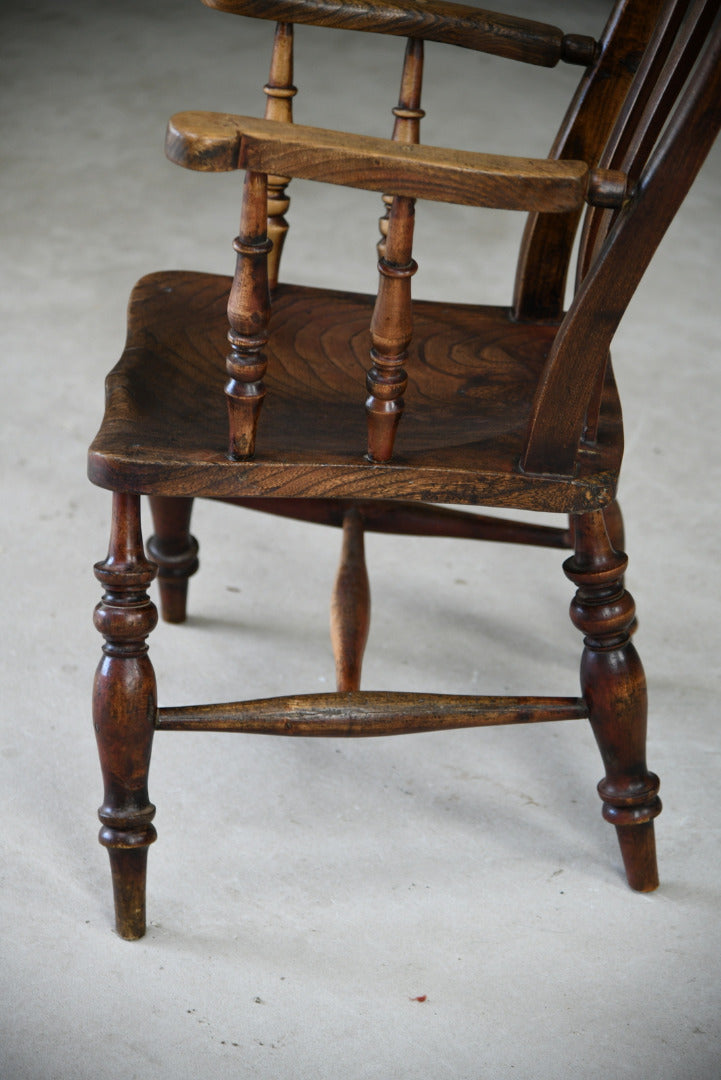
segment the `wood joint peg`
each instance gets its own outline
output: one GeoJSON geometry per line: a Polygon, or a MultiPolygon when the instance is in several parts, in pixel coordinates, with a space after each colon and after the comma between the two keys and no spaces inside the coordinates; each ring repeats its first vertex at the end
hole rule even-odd
{"type": "Polygon", "coordinates": [[[627,174],[618,170],[595,168],[589,172],[586,202],[595,207],[617,209],[621,208],[629,195],[629,183],[627,174]]]}

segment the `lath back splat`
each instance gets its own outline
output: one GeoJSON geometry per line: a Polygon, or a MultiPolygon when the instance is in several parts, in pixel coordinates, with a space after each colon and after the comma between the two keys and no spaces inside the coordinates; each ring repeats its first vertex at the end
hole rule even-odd
{"type": "Polygon", "coordinates": [[[433,0],[279,0],[273,3],[208,0],[208,6],[277,22],[266,118],[200,113],[178,114],[169,125],[167,153],[174,162],[196,170],[246,172],[235,278],[182,272],[152,274],[138,283],[131,299],[127,350],[108,379],[106,415],[89,455],[90,479],[114,493],[109,555],[96,569],[105,591],[95,619],[106,645],[96,677],[94,716],[105,786],[101,839],[111,855],[118,931],[128,939],[144,933],[146,853],[155,836],[147,784],[154,731],[199,730],[314,736],[361,736],[588,718],[599,745],[605,774],[599,786],[604,816],[616,826],[628,880],[634,889],[653,890],[658,882],[652,822],[660,809],[657,778],[645,765],[646,693],[643,669],[632,640],[635,604],[623,585],[626,562],[614,499],[623,446],[620,404],[607,355],[613,328],[720,126],[721,31],[716,3],[617,2],[598,42],[542,24],[433,0]],[[563,567],[576,590],[570,616],[584,636],[580,692],[555,696],[395,693],[359,689],[371,601],[362,540],[368,530],[406,535],[489,538],[572,550],[563,567]],[[192,499],[200,496],[343,528],[342,553],[331,617],[339,693],[158,708],[146,640],[157,619],[147,592],[158,563],[164,619],[183,621],[188,577],[197,567],[197,544],[189,532],[192,499]],[[419,143],[420,41],[439,41],[548,67],[563,61],[582,65],[581,82],[548,161],[430,148],[419,143]],[[409,37],[394,139],[371,138],[291,124],[293,21],[409,37]],[[413,203],[424,198],[528,212],[513,309],[411,300],[413,203]],[[376,297],[286,284],[276,279],[291,176],[344,184],[393,198],[376,297]],[[466,505],[563,512],[571,517],[568,529],[507,521],[459,508],[466,505]],[[573,233],[590,205],[581,245],[578,291],[566,316],[562,307],[573,233]],[[150,497],[156,529],[145,557],[138,506],[143,493],[150,497]],[[229,379],[222,394],[224,355],[229,379]]]}

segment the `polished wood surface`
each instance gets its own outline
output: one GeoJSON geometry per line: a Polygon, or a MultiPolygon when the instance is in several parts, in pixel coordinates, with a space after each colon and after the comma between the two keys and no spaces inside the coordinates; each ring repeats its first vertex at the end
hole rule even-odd
{"type": "Polygon", "coordinates": [[[142,542],[139,497],[117,492],[113,494],[113,514],[107,559],[95,565],[95,573],[105,592],[94,613],[95,626],[104,638],[103,655],[96,672],[93,693],[93,719],[105,791],[99,814],[102,825],[98,839],[109,851],[115,901],[117,931],[128,940],[142,936],[145,930],[145,883],[148,846],[157,839],[153,821],[155,810],[148,797],[148,774],[156,717],[156,681],[145,641],[157,622],[157,612],[146,591],[155,574],[155,566],[146,559],[142,542]]]}
{"type": "Polygon", "coordinates": [[[206,5],[220,11],[283,22],[304,23],[350,30],[359,30],[443,42],[533,64],[553,66],[560,60],[585,65],[592,61],[597,46],[593,39],[582,35],[566,35],[555,26],[443,0],[356,0],[349,4],[340,0],[202,0],[206,5]]]}
{"type": "Polygon", "coordinates": [[[107,381],[107,418],[89,453],[90,479],[101,486],[164,495],[397,498],[571,512],[603,506],[612,500],[622,453],[622,431],[617,392],[608,372],[598,444],[580,450],[572,477],[528,475],[519,467],[536,387],[556,331],[554,325],[530,326],[513,321],[508,309],[422,302],[414,303],[414,334],[407,363],[408,383],[392,461],[378,466],[366,457],[365,385],[374,297],[281,284],[275,294],[267,352],[266,391],[254,458],[234,462],[227,455],[228,423],[222,395],[222,359],[226,350],[225,314],[230,278],[172,271],[150,276],[138,284],[129,304],[129,335],[126,353],[107,381]]]}
{"type": "MultiPolygon", "coordinates": [[[[583,75],[549,153],[553,160],[583,160],[593,167],[599,164],[615,122],[634,81],[634,73],[666,0],[645,0],[641,3],[630,0],[616,0],[612,8],[593,63],[583,75]]],[[[581,207],[564,215],[534,213],[529,216],[519,256],[513,305],[516,317],[523,320],[560,319],[565,308],[565,289],[577,230],[582,212],[581,207]]]]}
{"type": "Polygon", "coordinates": [[[616,827],[628,883],[644,892],[658,886],[653,822],[660,810],[658,778],[646,767],[646,681],[634,643],[635,605],[625,586],[624,529],[616,492],[623,453],[623,424],[608,348],[629,301],[721,126],[721,17],[718,0],[617,0],[599,43],[539,24],[436,0],[277,0],[206,0],[217,9],[277,20],[264,120],[222,113],[181,112],[169,123],[167,149],[171,161],[199,171],[246,170],[234,277],[186,271],[152,273],[137,283],[130,300],[126,349],[107,381],[105,418],[89,453],[89,478],[114,493],[109,554],[95,569],[105,591],[95,621],[106,642],[95,682],[94,721],[105,785],[101,839],[110,852],[119,934],[132,939],[143,934],[146,853],[156,834],[146,785],[154,730],[218,731],[316,737],[356,737],[573,719],[590,722],[606,772],[599,785],[604,817],[616,827]],[[364,534],[371,532],[489,540],[572,550],[563,568],[576,589],[570,617],[583,636],[580,697],[375,692],[360,688],[371,606],[364,534]],[[342,529],[341,558],[331,600],[331,633],[338,692],[159,708],[146,640],[158,617],[147,590],[158,568],[163,619],[185,620],[187,584],[199,561],[189,518],[197,496],[342,529]],[[547,161],[424,147],[419,141],[422,39],[444,41],[548,66],[566,58],[586,67],[547,161]],[[378,139],[292,124],[292,22],[409,36],[392,139],[378,139]],[[512,302],[508,307],[435,302],[411,297],[413,223],[424,199],[529,211],[512,302]],[[283,283],[278,276],[291,176],[381,192],[391,212],[383,220],[376,296],[283,283]],[[565,513],[568,527],[496,518],[461,506],[565,513]],[[574,298],[563,310],[572,246],[584,208],[574,298]],[[155,531],[143,553],[139,496],[150,495],[155,531]]]}
{"type": "Polygon", "coordinates": [[[626,178],[621,172],[594,175],[583,161],[521,158],[448,149],[423,145],[398,144],[390,140],[293,124],[289,125],[226,113],[186,112],[173,115],[167,129],[166,153],[170,161],[196,171],[219,172],[240,169],[284,175],[369,190],[464,205],[511,210],[532,210],[561,213],[582,207],[600,188],[604,205],[622,203],[626,193],[626,178]]]}
{"type": "Polygon", "coordinates": [[[466,696],[379,692],[349,692],[341,694],[300,695],[293,697],[211,705],[161,708],[158,712],[157,730],[206,730],[309,737],[372,737],[489,726],[586,719],[589,713],[584,699],[567,697],[466,696]]]}

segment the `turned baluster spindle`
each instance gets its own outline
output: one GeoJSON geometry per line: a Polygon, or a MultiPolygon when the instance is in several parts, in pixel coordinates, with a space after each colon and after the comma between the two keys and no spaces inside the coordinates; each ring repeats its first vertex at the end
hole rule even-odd
{"type": "MultiPolygon", "coordinates": [[[[293,24],[277,23],[276,28],[268,83],[263,87],[267,98],[265,112],[266,119],[291,123],[293,119],[292,110],[292,100],[298,90],[293,84],[293,24]]],[[[267,226],[268,236],[273,245],[268,257],[269,290],[274,291],[278,282],[280,260],[286,235],[289,227],[285,217],[291,201],[285,191],[291,179],[284,176],[268,175],[267,226]]]]}
{"type": "MultiPolygon", "coordinates": [[[[406,47],[398,104],[392,111],[395,118],[392,136],[394,141],[406,144],[417,144],[420,140],[420,121],[426,113],[420,107],[423,68],[424,48],[422,39],[408,39],[406,47]]],[[[382,195],[385,211],[379,221],[379,227],[381,234],[377,247],[379,258],[386,256],[386,242],[390,212],[393,201],[393,195],[382,195]]]]}
{"type": "Polygon", "coordinates": [[[335,659],[337,688],[339,692],[355,691],[360,689],[361,667],[370,624],[370,590],[364,552],[364,524],[362,516],[358,509],[354,508],[347,511],[343,520],[343,538],[341,558],[331,603],[331,635],[335,659]]]}
{"type": "Polygon", "coordinates": [[[414,200],[396,195],[391,208],[385,255],[379,261],[379,287],[371,323],[371,367],[367,376],[368,458],[374,462],[385,462],[391,459],[397,427],[404,407],[403,395],[407,384],[407,376],[403,366],[412,335],[411,291],[410,281],[418,266],[411,257],[414,219],[414,200]]]}
{"type": "Polygon", "coordinates": [[[104,587],[104,596],[95,609],[94,624],[105,639],[103,655],[95,676],[93,699],[93,718],[105,791],[99,814],[102,825],[98,839],[109,851],[115,901],[117,931],[123,938],[136,939],[145,933],[145,884],[148,846],[157,838],[152,821],[156,809],[149,801],[147,781],[157,711],[155,677],[145,640],[157,623],[157,612],[146,591],[157,570],[145,557],[141,535],[139,495],[117,493],[113,494],[113,520],[107,558],[95,566],[95,575],[104,587]]]}
{"type": "Polygon", "coordinates": [[[266,234],[266,209],[267,179],[265,174],[248,171],[245,179],[240,232],[233,245],[237,255],[236,270],[228,301],[229,341],[232,348],[225,361],[229,379],[225,387],[229,417],[229,458],[237,460],[253,457],[258,420],[265,392],[264,377],[267,361],[263,350],[268,340],[268,324],[270,309],[267,263],[268,253],[272,245],[266,234]]]}
{"type": "Polygon", "coordinates": [[[565,573],[578,587],[571,605],[571,619],[584,636],[584,650],[581,666],[581,687],[589,712],[589,719],[603,759],[606,775],[598,786],[605,819],[615,825],[629,884],[638,891],[650,891],[658,886],[653,820],[661,810],[658,778],[647,769],[645,756],[647,703],[646,683],[642,664],[630,637],[636,607],[623,582],[628,558],[613,548],[609,540],[603,510],[574,517],[575,554],[563,564],[565,573]]]}

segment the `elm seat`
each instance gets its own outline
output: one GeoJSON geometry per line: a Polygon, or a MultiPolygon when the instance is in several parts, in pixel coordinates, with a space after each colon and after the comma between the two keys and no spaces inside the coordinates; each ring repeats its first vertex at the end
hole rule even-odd
{"type": "MultiPolygon", "coordinates": [[[[621,408],[609,358],[610,345],[626,307],[721,127],[721,17],[718,0],[615,0],[599,41],[537,22],[438,0],[203,0],[223,12],[276,21],[264,117],[184,111],[170,119],[165,152],[173,163],[198,172],[245,172],[235,271],[232,277],[176,271],[148,275],[132,291],[126,349],[107,381],[106,413],[89,455],[90,479],[113,493],[109,554],[94,570],[104,590],[94,620],[105,641],[94,685],[93,714],[105,789],[99,838],[110,855],[118,933],[131,940],[144,934],[147,850],[156,838],[147,777],[154,733],[180,730],[351,737],[553,721],[589,721],[601,753],[605,774],[598,787],[605,819],[616,827],[628,883],[644,892],[658,886],[654,833],[660,781],[646,766],[646,683],[634,642],[635,606],[624,584],[623,522],[615,497],[623,451],[621,408]],[[494,540],[567,549],[563,570],[576,588],[570,614],[584,641],[579,696],[394,693],[360,688],[370,614],[370,589],[363,548],[366,531],[494,540]],[[189,533],[193,501],[197,496],[342,529],[340,565],[330,605],[337,692],[170,707],[159,703],[147,642],[158,616],[147,590],[157,574],[163,620],[184,622],[189,578],[198,570],[198,541],[189,533]],[[516,64],[580,66],[580,79],[547,159],[427,147],[421,139],[424,43],[480,50],[516,64]],[[293,26],[295,22],[362,32],[407,37],[391,139],[338,132],[293,123],[293,26]],[[414,218],[426,199],[528,214],[508,307],[433,302],[412,297],[414,218]],[[282,283],[280,268],[293,177],[375,191],[382,197],[376,297],[282,283]],[[477,513],[478,506],[568,514],[560,527],[477,513]],[[149,496],[155,531],[144,548],[140,516],[140,497],[149,496]],[[580,227],[575,290],[566,312],[563,298],[580,227]]],[[[470,246],[456,255],[469,277],[485,252],[470,246]]]]}
{"type": "Polygon", "coordinates": [[[413,308],[414,336],[408,360],[406,405],[392,461],[378,466],[365,457],[365,418],[360,403],[370,345],[369,325],[375,297],[281,284],[273,298],[265,400],[254,458],[244,462],[230,461],[227,454],[228,419],[222,391],[223,358],[227,347],[226,308],[231,278],[174,271],[151,275],[139,281],[130,300],[128,342],[122,358],[107,380],[107,415],[90,451],[90,478],[100,486],[152,495],[314,497],[402,498],[573,512],[602,507],[612,500],[622,453],[620,406],[609,367],[603,403],[603,430],[595,444],[582,450],[573,479],[526,475],[519,464],[537,382],[557,329],[553,325],[531,326],[514,321],[509,308],[416,302],[413,308]]]}

